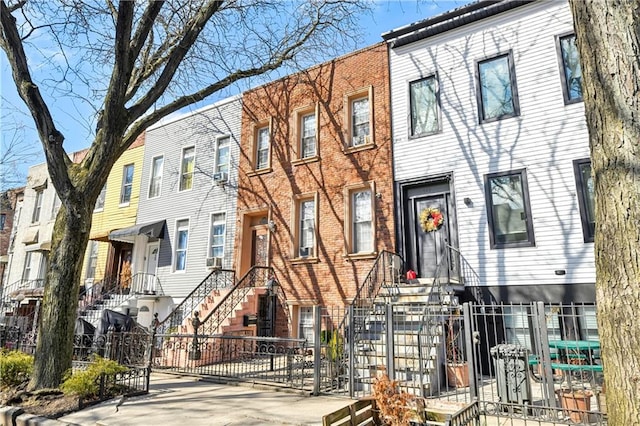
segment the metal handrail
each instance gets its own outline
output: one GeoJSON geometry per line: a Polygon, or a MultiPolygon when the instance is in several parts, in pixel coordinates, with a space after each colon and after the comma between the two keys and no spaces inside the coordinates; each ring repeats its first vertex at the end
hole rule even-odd
{"type": "Polygon", "coordinates": [[[257,287],[261,287],[266,285],[269,279],[275,279],[273,268],[261,266],[253,266],[235,285],[209,313],[202,321],[202,329],[204,334],[212,334],[216,333],[222,322],[232,314],[238,304],[243,301],[250,290],[257,287]]]}
{"type": "Polygon", "coordinates": [[[158,333],[166,332],[166,329],[177,328],[198,309],[201,304],[211,293],[214,289],[227,288],[233,285],[235,281],[235,270],[217,269],[211,272],[196,288],[194,288],[168,316],[157,324],[158,333]]]}

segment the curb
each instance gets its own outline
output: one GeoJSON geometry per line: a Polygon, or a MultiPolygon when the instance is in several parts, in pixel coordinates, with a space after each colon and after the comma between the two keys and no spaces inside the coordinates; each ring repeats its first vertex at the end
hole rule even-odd
{"type": "Polygon", "coordinates": [[[9,406],[0,406],[0,426],[79,426],[73,423],[64,422],[44,417],[38,416],[33,414],[25,413],[23,409],[19,407],[9,406]]]}

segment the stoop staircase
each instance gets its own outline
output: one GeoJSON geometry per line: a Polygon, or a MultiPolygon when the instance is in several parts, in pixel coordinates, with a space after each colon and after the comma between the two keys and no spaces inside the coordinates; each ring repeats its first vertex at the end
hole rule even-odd
{"type": "Polygon", "coordinates": [[[435,278],[403,279],[397,271],[404,269],[398,255],[386,252],[384,259],[378,259],[372,271],[379,268],[378,263],[382,262],[391,270],[395,271],[393,279],[381,279],[380,274],[370,274],[353,302],[353,342],[346,354],[353,353],[353,360],[347,359],[346,363],[352,368],[353,377],[344,377],[343,381],[354,387],[348,391],[353,396],[371,394],[376,377],[382,374],[387,374],[396,380],[405,391],[416,395],[425,396],[433,393],[444,385],[443,365],[445,358],[444,337],[447,321],[459,311],[457,295],[464,291],[465,285],[477,284],[477,276],[455,248],[448,246],[449,254],[436,269],[435,278]],[[455,261],[459,272],[453,276],[448,273],[449,263],[455,261]],[[378,283],[367,282],[373,280],[378,283]]]}

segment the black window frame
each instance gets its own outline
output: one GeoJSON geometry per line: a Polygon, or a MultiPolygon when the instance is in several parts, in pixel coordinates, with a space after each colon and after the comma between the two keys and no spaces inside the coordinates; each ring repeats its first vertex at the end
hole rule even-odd
{"type": "Polygon", "coordinates": [[[584,241],[586,243],[593,243],[595,235],[595,216],[593,223],[590,222],[588,209],[586,200],[588,196],[587,191],[587,186],[584,180],[581,168],[587,163],[591,169],[591,160],[588,158],[584,158],[573,161],[574,170],[580,215],[584,241]]]}
{"type": "Polygon", "coordinates": [[[409,112],[408,116],[409,124],[409,138],[411,139],[423,137],[440,133],[442,132],[440,85],[437,73],[426,75],[408,82],[408,96],[409,106],[408,104],[409,112]],[[420,133],[415,133],[414,129],[412,113],[413,109],[413,100],[411,88],[414,83],[418,83],[432,78],[435,83],[436,120],[437,124],[436,129],[432,131],[420,133]]]}
{"type": "Polygon", "coordinates": [[[575,33],[571,32],[562,34],[556,36],[556,48],[558,59],[559,69],[563,93],[564,103],[566,105],[583,102],[582,78],[581,81],[581,97],[571,99],[566,74],[564,58],[562,46],[562,40],[571,37],[576,38],[575,33]]]}
{"type": "Polygon", "coordinates": [[[479,60],[476,61],[475,66],[476,94],[479,122],[480,124],[492,122],[514,117],[520,116],[520,110],[516,76],[512,50],[479,60]],[[499,59],[505,57],[506,57],[509,71],[509,79],[511,87],[511,91],[513,107],[513,113],[505,114],[494,117],[485,118],[485,113],[482,92],[482,88],[480,74],[480,64],[499,59]]]}
{"type": "Polygon", "coordinates": [[[522,169],[512,170],[504,172],[489,173],[484,175],[485,197],[490,238],[490,249],[496,249],[522,247],[530,247],[535,246],[535,239],[529,192],[526,169],[522,169]],[[528,237],[526,241],[508,242],[504,242],[496,241],[495,224],[494,218],[493,203],[491,191],[491,180],[495,178],[513,175],[520,175],[522,190],[526,227],[526,232],[528,237]]]}

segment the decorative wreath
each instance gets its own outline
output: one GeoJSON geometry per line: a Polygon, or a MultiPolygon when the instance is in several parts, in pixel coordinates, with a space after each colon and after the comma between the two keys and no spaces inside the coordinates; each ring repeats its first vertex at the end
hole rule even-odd
{"type": "Polygon", "coordinates": [[[444,221],[443,215],[438,208],[426,208],[421,211],[420,216],[420,224],[422,228],[425,232],[432,232],[438,230],[442,225],[444,221]]]}

